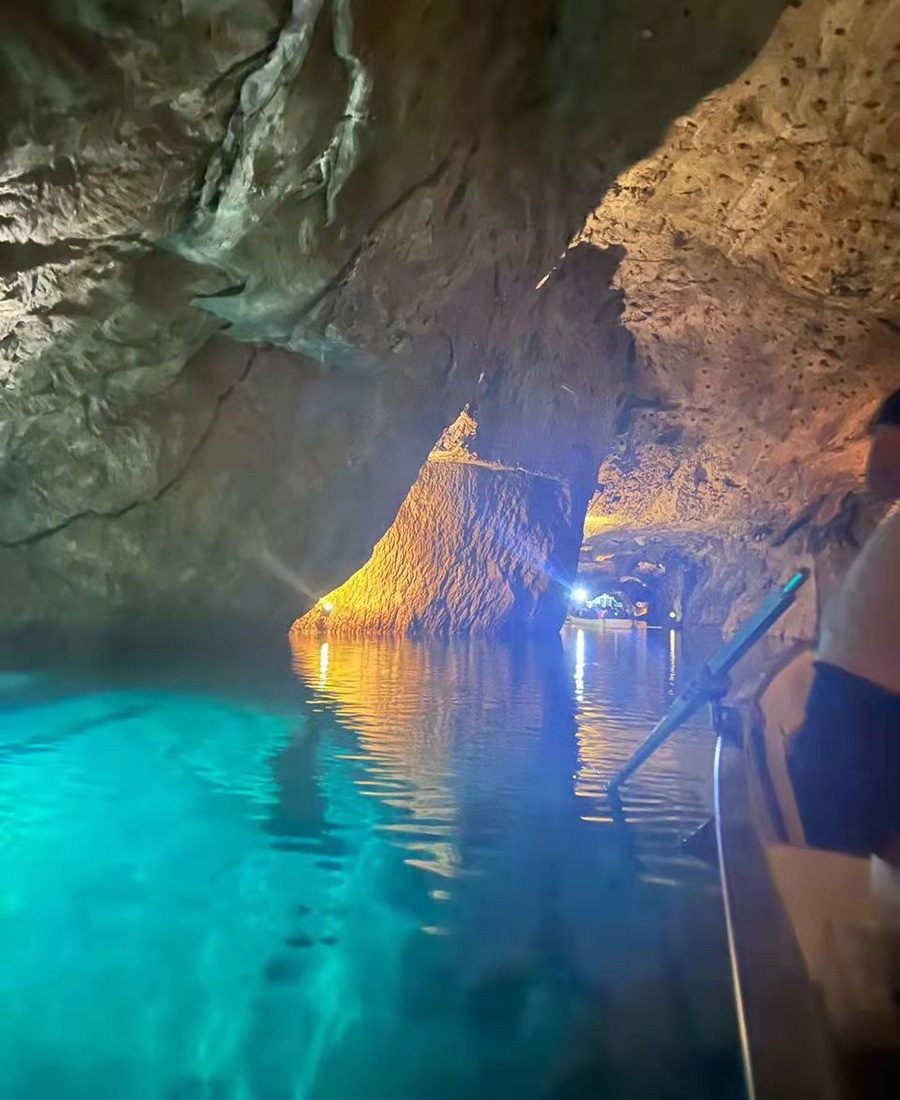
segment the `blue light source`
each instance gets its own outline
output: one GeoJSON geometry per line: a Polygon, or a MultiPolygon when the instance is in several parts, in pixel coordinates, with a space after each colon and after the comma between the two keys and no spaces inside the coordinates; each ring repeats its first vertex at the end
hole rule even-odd
{"type": "Polygon", "coordinates": [[[582,586],[576,586],[571,589],[571,597],[574,602],[582,604],[588,599],[588,590],[582,586]]]}

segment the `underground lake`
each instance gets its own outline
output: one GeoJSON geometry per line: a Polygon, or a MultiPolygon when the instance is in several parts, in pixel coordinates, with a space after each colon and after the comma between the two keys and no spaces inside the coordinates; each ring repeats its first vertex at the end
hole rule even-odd
{"type": "Polygon", "coordinates": [[[234,668],[89,674],[44,666],[3,674],[0,791],[0,1094],[7,1100],[312,1100],[507,1097],[540,1100],[739,1097],[742,1089],[721,902],[715,870],[683,853],[680,840],[709,814],[713,738],[703,719],[678,734],[627,789],[624,823],[611,817],[604,784],[660,715],[693,664],[681,636],[669,631],[589,631],[567,628],[561,638],[539,645],[480,641],[426,642],[296,638],[277,672],[249,654],[234,668]]]}

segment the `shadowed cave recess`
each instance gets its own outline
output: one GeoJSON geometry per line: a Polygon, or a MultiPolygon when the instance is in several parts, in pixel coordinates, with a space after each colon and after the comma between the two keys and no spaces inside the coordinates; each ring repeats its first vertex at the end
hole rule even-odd
{"type": "Polygon", "coordinates": [[[37,3],[0,10],[2,206],[0,210],[0,609],[7,634],[248,620],[303,632],[466,634],[559,630],[574,577],[657,568],[659,599],[686,621],[729,628],[789,569],[808,564],[815,580],[785,629],[810,635],[822,600],[875,517],[861,487],[866,422],[882,393],[900,383],[900,174],[900,0],[684,0],[480,0],[222,0],[37,3]]]}

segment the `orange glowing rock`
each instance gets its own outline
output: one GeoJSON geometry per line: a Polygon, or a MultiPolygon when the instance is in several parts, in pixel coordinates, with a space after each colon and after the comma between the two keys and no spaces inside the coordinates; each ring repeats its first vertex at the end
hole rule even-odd
{"type": "Polygon", "coordinates": [[[506,632],[517,627],[558,630],[565,615],[566,589],[562,581],[573,572],[582,535],[567,484],[554,478],[483,462],[470,456],[463,443],[474,435],[470,417],[448,443],[449,428],[437,452],[424,466],[390,529],[376,545],[368,562],[344,584],[327,595],[294,625],[295,633],[362,634],[490,634],[506,632]]]}

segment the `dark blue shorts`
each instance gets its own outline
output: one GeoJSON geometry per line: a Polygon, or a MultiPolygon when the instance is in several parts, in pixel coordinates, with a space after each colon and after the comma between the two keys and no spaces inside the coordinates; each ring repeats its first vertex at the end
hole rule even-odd
{"type": "Polygon", "coordinates": [[[793,741],[789,754],[789,768],[808,844],[863,855],[881,852],[893,833],[900,833],[900,696],[834,666],[818,662],[809,698],[804,725],[793,741]]]}

